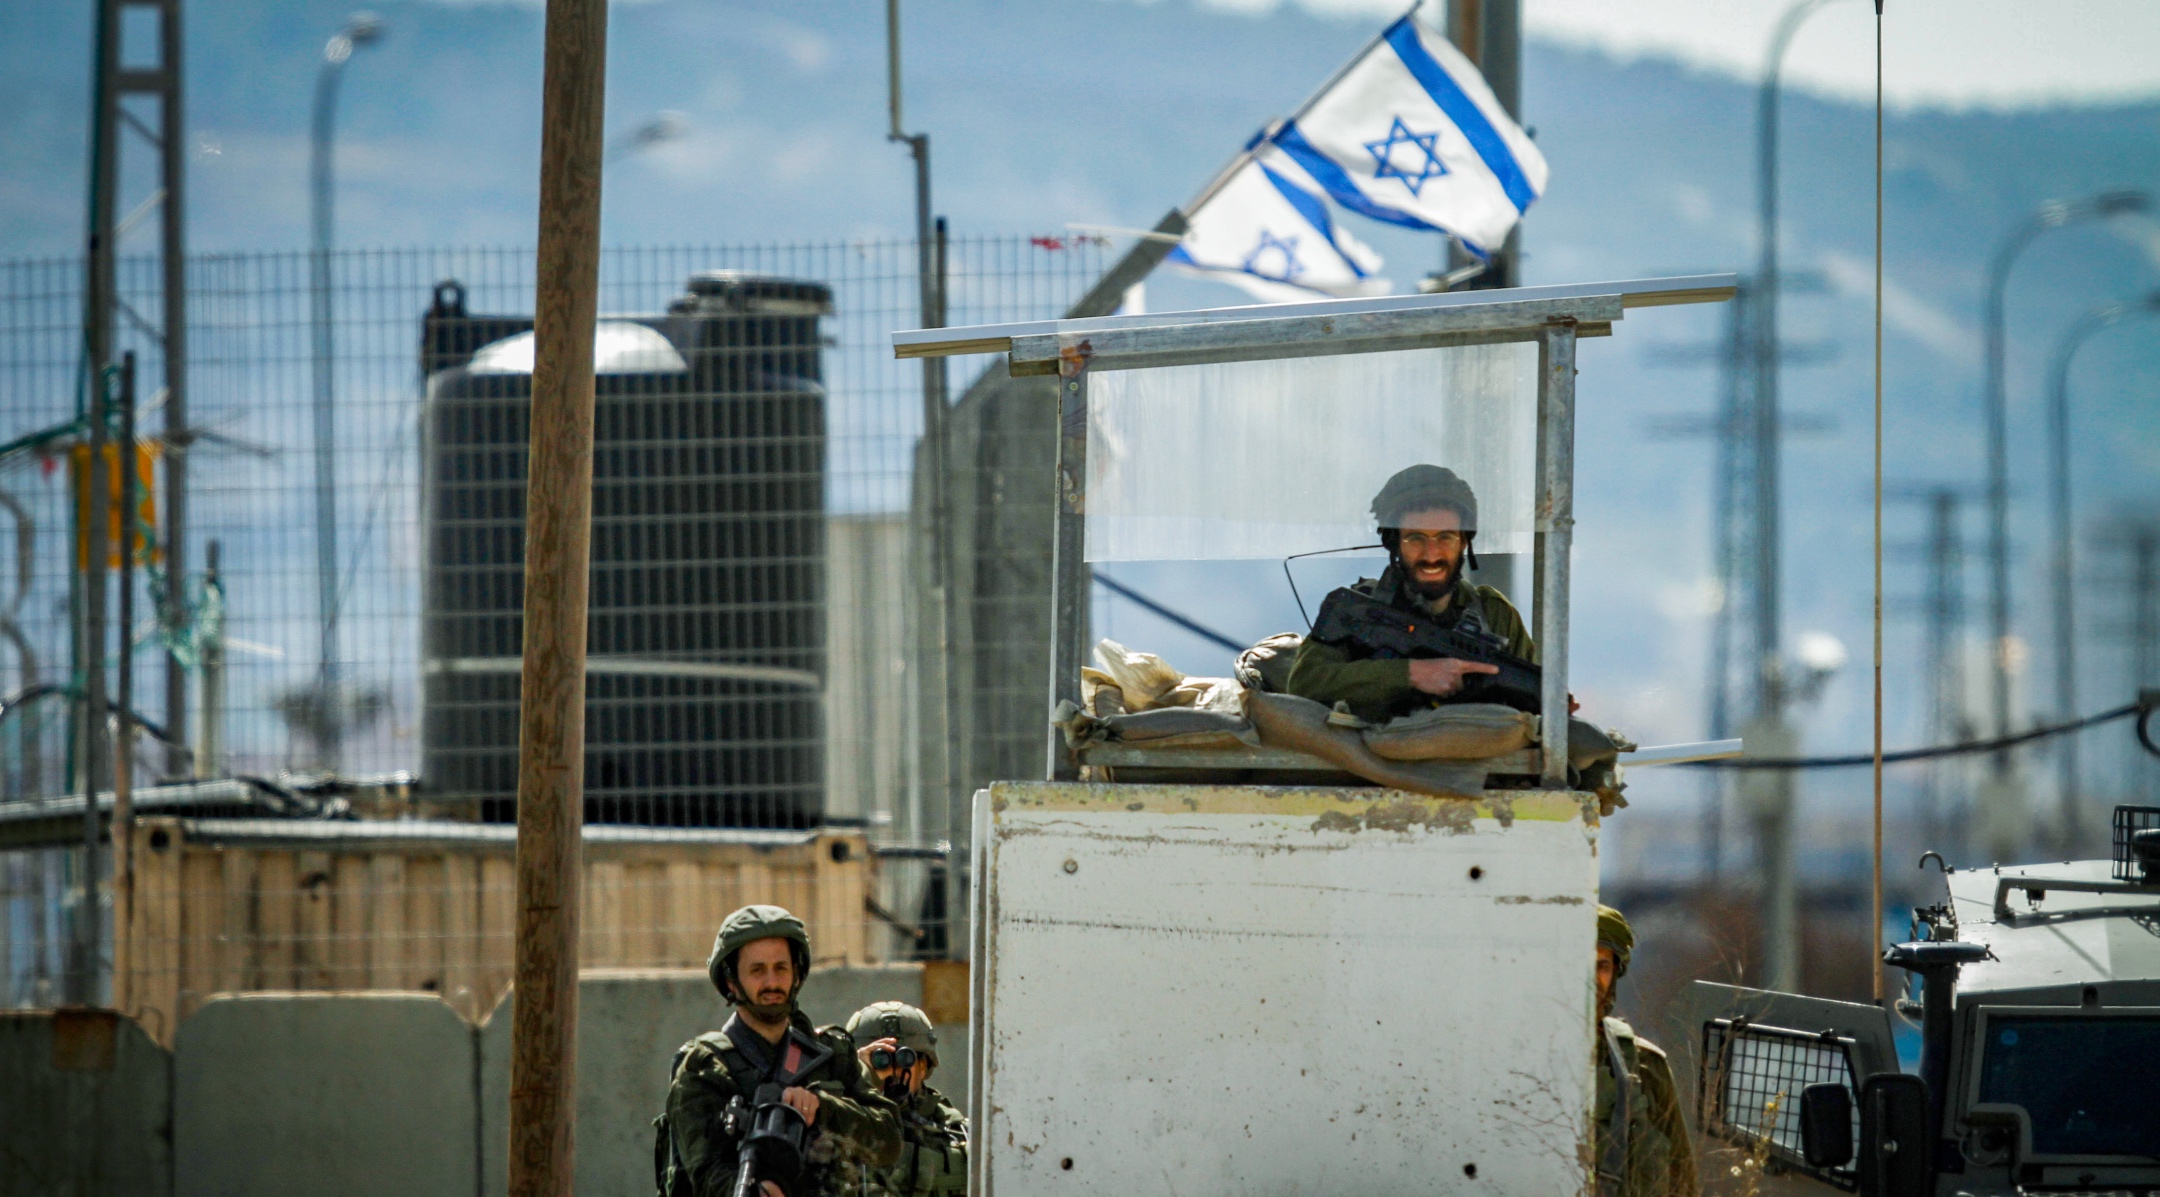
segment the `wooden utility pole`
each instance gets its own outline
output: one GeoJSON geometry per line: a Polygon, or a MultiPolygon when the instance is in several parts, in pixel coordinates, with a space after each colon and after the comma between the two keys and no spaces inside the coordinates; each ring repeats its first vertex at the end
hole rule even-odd
{"type": "Polygon", "coordinates": [[[508,1190],[511,1197],[570,1197],[573,1177],[585,666],[590,548],[595,336],[603,150],[606,0],[550,0],[547,6],[533,375],[527,472],[524,612],[516,866],[517,910],[508,1190]]]}

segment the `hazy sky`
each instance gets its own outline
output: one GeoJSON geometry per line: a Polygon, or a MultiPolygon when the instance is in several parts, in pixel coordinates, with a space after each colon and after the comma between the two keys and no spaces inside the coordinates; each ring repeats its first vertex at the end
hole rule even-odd
{"type": "MultiPolygon", "coordinates": [[[[2160,4],[2149,0],[1888,0],[1885,23],[1885,92],[1892,103],[1955,107],[2007,107],[2071,101],[2117,101],[2160,93],[2160,4]]],[[[1771,27],[1794,0],[1525,0],[1525,23],[1531,35],[1591,45],[1623,55],[1660,54],[1746,77],[1759,75],[1771,27]]],[[[1832,0],[1802,28],[1791,49],[1788,69],[1795,84],[1842,97],[1873,95],[1872,4],[1867,0],[1832,0]]],[[[1261,14],[1293,3],[1312,11],[1361,17],[1402,12],[1405,0],[1202,0],[1208,7],[1261,14]]]]}

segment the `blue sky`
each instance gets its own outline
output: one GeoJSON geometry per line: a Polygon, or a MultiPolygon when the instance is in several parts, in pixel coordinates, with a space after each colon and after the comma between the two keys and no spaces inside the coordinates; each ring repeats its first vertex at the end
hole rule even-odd
{"type": "MultiPolygon", "coordinates": [[[[933,132],[938,206],[963,233],[1063,232],[1067,224],[1145,225],[1184,200],[1265,120],[1289,109],[1384,20],[1365,4],[918,1],[907,6],[908,123],[933,132]]],[[[1893,68],[1905,63],[1888,124],[1887,423],[1893,482],[1977,479],[1978,295],[1985,254],[1999,233],[2044,199],[2125,185],[2160,190],[2160,31],[2145,9],[2092,0],[2036,32],[2010,6],[1893,0],[1893,68]]],[[[688,136],[609,168],[605,236],[613,245],[809,241],[904,235],[911,223],[909,163],[884,133],[882,6],[860,0],[765,6],[725,0],[658,0],[618,6],[611,26],[609,129],[624,133],[663,109],[687,114],[688,136]]],[[[1553,166],[1553,185],[1527,223],[1526,281],[1553,282],[1743,268],[1754,254],[1749,58],[1774,5],[1531,4],[1524,115],[1553,166]]],[[[1810,720],[1810,744],[1829,749],[1865,743],[1873,117],[1853,96],[1866,4],[1827,8],[1798,43],[1785,131],[1785,259],[1829,284],[1785,305],[1790,338],[1835,343],[1833,361],[1788,375],[1787,404],[1829,418],[1831,433],[1792,444],[1786,463],[1789,628],[1833,632],[1856,653],[1810,720]]],[[[1716,312],[1676,310],[1632,315],[1613,340],[1585,346],[1575,657],[1584,695],[1604,718],[1654,742],[1698,737],[1709,484],[1706,445],[1652,437],[1654,418],[1710,409],[1713,376],[1659,365],[1659,349],[1712,336],[1716,312]]],[[[536,6],[382,4],[390,35],[350,65],[340,123],[341,245],[528,245],[532,239],[541,26],[536,6]]],[[[306,105],[322,40],[344,21],[345,4],[236,0],[190,11],[191,237],[198,252],[298,248],[305,236],[306,105]]],[[[0,257],[67,255],[80,243],[88,4],[0,9],[0,257]]],[[[2020,630],[2038,637],[2038,381],[2049,344],[2088,305],[2159,285],[2160,228],[2134,222],[2054,234],[2020,266],[2011,300],[2020,630]]],[[[2081,511],[2160,503],[2160,445],[2152,401],[2160,367],[2148,324],[2096,340],[2077,371],[2081,511]]],[[[1292,627],[1296,617],[1272,563],[1248,567],[1125,566],[1120,575],[1241,638],[1292,627]]],[[[1200,673],[1222,672],[1221,653],[1129,608],[1110,609],[1106,629],[1200,673]]],[[[1913,622],[1893,608],[1891,738],[1919,737],[1913,622]]],[[[1432,242],[1347,217],[1406,282],[1438,257],[1432,242]]],[[[2116,701],[2128,683],[2099,639],[2087,705],[2116,701]]],[[[1235,301],[1208,286],[1163,282],[1152,306],[1235,301]]],[[[1686,801],[1693,788],[1644,778],[1645,802],[1686,801]]],[[[1894,508],[1893,550],[1916,539],[1916,513],[1894,508]]],[[[1892,598],[1917,593],[1917,571],[1893,558],[1892,598]]],[[[1823,782],[1822,799],[1848,802],[1859,777],[1823,782]]]]}

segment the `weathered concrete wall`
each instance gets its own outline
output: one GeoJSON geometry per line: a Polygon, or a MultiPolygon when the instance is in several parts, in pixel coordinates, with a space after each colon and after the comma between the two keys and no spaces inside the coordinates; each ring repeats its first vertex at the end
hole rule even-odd
{"type": "MultiPolygon", "coordinates": [[[[472,1197],[505,1192],[512,997],[507,997],[477,1029],[433,993],[268,993],[216,997],[180,1026],[175,1052],[167,1054],[135,1023],[108,1013],[0,1013],[0,1197],[232,1197],[395,1193],[400,1197],[472,1197]]],[[[653,1118],[663,1106],[672,1056],[682,1042],[721,1025],[729,1014],[701,970],[587,972],[580,990],[577,1192],[586,1197],[646,1197],[652,1187],[653,1118]]],[[[924,970],[913,964],[813,971],[804,993],[805,1011],[818,1023],[836,1023],[873,1001],[893,999],[924,1005],[924,970]]],[[[941,1025],[940,1088],[964,1103],[966,1028],[941,1025]]]]}
{"type": "Polygon", "coordinates": [[[171,1056],[133,1022],[109,1012],[10,1011],[0,1014],[0,1197],[164,1197],[172,1192],[171,1056]]]}
{"type": "MultiPolygon", "coordinates": [[[[579,992],[577,1173],[576,1190],[580,1197],[648,1197],[652,1190],[653,1119],[663,1108],[674,1052],[700,1033],[719,1029],[730,1013],[701,970],[587,972],[579,992]]],[[[509,1072],[513,994],[506,997],[479,1032],[482,1194],[506,1193],[509,1072]]],[[[918,965],[813,970],[804,988],[803,1007],[814,1023],[837,1023],[875,1000],[922,1002],[922,972],[918,965]]],[[[947,1071],[963,1077],[965,1028],[948,1028],[941,1032],[941,1083],[947,1071]]]]}
{"type": "Polygon", "coordinates": [[[265,994],[215,998],[180,1026],[174,1055],[175,1191],[188,1197],[378,1197],[473,1197],[478,1182],[477,1056],[472,1026],[433,994],[265,994]]]}
{"type": "Polygon", "coordinates": [[[1594,798],[1566,793],[1492,792],[1481,800],[1430,798],[1371,788],[996,783],[976,804],[978,1108],[976,1192],[1037,1193],[1074,1185],[1136,1197],[1177,1192],[1567,1194],[1584,1190],[1592,1077],[1597,824],[1594,798]],[[1135,978],[1145,995],[1146,1017],[1133,1016],[1135,978]]]}

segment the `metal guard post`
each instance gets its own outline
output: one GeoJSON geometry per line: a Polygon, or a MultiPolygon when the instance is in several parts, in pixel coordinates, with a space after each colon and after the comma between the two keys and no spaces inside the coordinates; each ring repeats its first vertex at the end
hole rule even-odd
{"type": "Polygon", "coordinates": [[[1568,646],[1569,567],[1573,520],[1572,511],[1574,428],[1574,387],[1577,328],[1574,321],[1554,321],[1539,331],[1539,434],[1536,489],[1537,589],[1534,616],[1542,673],[1541,716],[1541,783],[1550,788],[1567,789],[1569,769],[1568,734],[1569,725],[1568,646]]]}
{"type": "MultiPolygon", "coordinates": [[[[1087,368],[1092,349],[1089,340],[1074,338],[1062,347],[1059,356],[1059,434],[1056,469],[1057,501],[1052,578],[1053,603],[1048,714],[1054,721],[1061,703],[1070,702],[1076,709],[1081,702],[1080,677],[1089,622],[1090,576],[1084,553],[1088,423],[1087,368]]],[[[1078,759],[1064,742],[1063,733],[1054,727],[1048,733],[1045,774],[1049,780],[1078,780],[1078,759]]]]}

